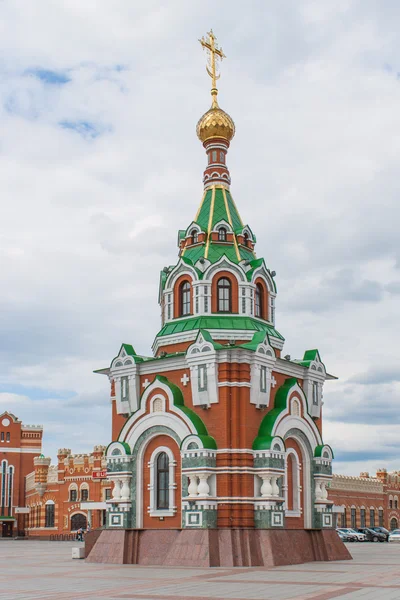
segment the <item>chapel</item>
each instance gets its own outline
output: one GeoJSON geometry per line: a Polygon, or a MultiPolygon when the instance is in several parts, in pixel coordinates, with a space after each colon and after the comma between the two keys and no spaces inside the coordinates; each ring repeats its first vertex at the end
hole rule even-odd
{"type": "Polygon", "coordinates": [[[306,349],[298,360],[284,354],[284,336],[276,329],[277,297],[276,274],[256,252],[256,234],[242,217],[232,194],[227,155],[236,130],[232,117],[219,106],[216,82],[219,77],[218,64],[225,57],[212,31],[199,41],[208,54],[207,71],[211,78],[211,106],[197,122],[196,132],[206,154],[202,197],[192,222],[177,234],[178,256],[176,264],[161,269],[158,301],[161,308],[161,326],[152,344],[153,356],[140,356],[130,343],[123,343],[109,367],[96,372],[107,375],[111,384],[112,440],[106,451],[108,480],[113,482],[112,496],[107,502],[106,526],[89,555],[89,560],[150,564],[245,565],[277,564],[279,549],[282,563],[318,559],[315,547],[321,547],[320,557],[347,558],[347,550],[339,548],[333,526],[333,504],[327,494],[332,475],[333,452],[322,438],[322,402],[324,382],[334,378],[328,374],[318,349],[306,349]]]}

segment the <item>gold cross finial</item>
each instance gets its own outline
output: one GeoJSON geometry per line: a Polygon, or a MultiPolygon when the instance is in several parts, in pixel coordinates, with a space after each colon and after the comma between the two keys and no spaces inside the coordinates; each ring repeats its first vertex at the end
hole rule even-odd
{"type": "Polygon", "coordinates": [[[216,37],[211,29],[207,34],[207,38],[203,37],[199,40],[203,48],[207,50],[208,58],[208,64],[206,65],[206,69],[212,80],[212,87],[211,91],[212,99],[212,108],[218,107],[217,97],[218,91],[216,87],[216,82],[220,75],[218,72],[218,62],[224,58],[226,58],[221,48],[218,48],[216,41],[216,37]]]}

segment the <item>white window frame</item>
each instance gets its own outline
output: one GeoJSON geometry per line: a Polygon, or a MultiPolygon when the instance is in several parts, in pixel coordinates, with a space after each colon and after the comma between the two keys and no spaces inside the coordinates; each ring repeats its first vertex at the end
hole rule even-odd
{"type": "Polygon", "coordinates": [[[293,465],[292,480],[293,502],[293,509],[289,510],[287,507],[284,514],[288,517],[299,517],[302,515],[301,500],[301,487],[300,483],[301,479],[301,473],[300,460],[298,454],[293,448],[288,448],[285,463],[285,506],[288,506],[289,491],[288,480],[288,465],[289,455],[293,455],[295,460],[293,465]]]}
{"type": "Polygon", "coordinates": [[[149,515],[153,517],[162,517],[173,516],[177,513],[177,508],[175,505],[175,492],[176,488],[175,477],[175,473],[176,461],[173,453],[171,449],[165,446],[160,446],[153,451],[148,464],[150,469],[150,479],[149,490],[150,494],[149,515]],[[169,461],[169,509],[157,509],[156,469],[156,466],[158,455],[163,452],[167,454],[169,461]]]}
{"type": "Polygon", "coordinates": [[[312,390],[313,404],[314,406],[318,406],[319,404],[319,386],[318,382],[314,381],[312,383],[312,390]]]}

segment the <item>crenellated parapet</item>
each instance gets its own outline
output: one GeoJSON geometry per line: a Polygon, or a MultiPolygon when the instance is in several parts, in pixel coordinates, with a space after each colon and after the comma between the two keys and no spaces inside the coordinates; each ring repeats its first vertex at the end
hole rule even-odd
{"type": "Polygon", "coordinates": [[[333,474],[330,487],[332,490],[349,491],[355,491],[370,493],[383,493],[383,482],[376,478],[355,476],[349,476],[333,474]]]}

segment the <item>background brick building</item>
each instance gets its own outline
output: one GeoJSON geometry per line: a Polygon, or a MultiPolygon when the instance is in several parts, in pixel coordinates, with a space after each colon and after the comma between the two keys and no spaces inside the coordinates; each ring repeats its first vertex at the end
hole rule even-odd
{"type": "Polygon", "coordinates": [[[337,525],[343,527],[366,527],[383,526],[390,530],[396,529],[400,522],[400,472],[387,473],[386,469],[380,469],[374,477],[370,477],[368,472],[361,473],[359,477],[346,476],[334,474],[329,491],[329,497],[337,507],[341,507],[344,511],[337,515],[337,525]]]}
{"type": "Polygon", "coordinates": [[[51,465],[51,459],[42,455],[34,459],[34,469],[26,478],[26,505],[29,509],[29,514],[26,521],[26,531],[30,537],[35,536],[47,537],[53,534],[68,534],[75,531],[81,527],[85,529],[89,526],[95,528],[103,525],[106,504],[106,500],[110,497],[112,485],[106,478],[106,465],[104,456],[105,446],[95,446],[93,452],[89,454],[71,454],[71,449],[60,449],[58,453],[58,461],[57,465],[51,465]]]}
{"type": "Polygon", "coordinates": [[[41,454],[43,427],[38,425],[25,425],[13,414],[5,412],[0,415],[0,498],[1,505],[0,520],[0,536],[5,537],[16,535],[18,531],[24,529],[25,495],[25,477],[33,468],[34,458],[41,454]]]}

